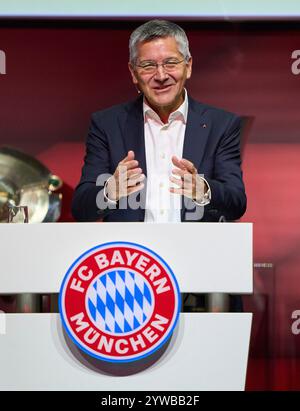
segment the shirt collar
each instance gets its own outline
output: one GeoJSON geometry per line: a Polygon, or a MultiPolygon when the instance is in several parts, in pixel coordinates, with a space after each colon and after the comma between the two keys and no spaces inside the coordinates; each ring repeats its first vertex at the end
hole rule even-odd
{"type": "MultiPolygon", "coordinates": [[[[184,100],[182,104],[178,107],[178,109],[171,113],[168,120],[169,123],[176,119],[180,117],[186,125],[187,120],[188,108],[188,101],[187,92],[185,88],[184,90],[184,100]]],[[[158,115],[147,103],[144,96],[143,103],[143,107],[144,121],[146,121],[147,117],[149,117],[161,122],[161,121],[158,115]]]]}

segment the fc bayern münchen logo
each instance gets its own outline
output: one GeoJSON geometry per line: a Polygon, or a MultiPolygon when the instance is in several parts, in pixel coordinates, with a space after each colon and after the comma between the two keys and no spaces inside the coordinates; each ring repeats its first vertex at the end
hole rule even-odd
{"type": "Polygon", "coordinates": [[[60,291],[59,302],[59,308],[63,324],[69,336],[78,347],[89,355],[101,360],[113,362],[128,362],[138,360],[151,354],[163,345],[170,338],[178,320],[180,309],[180,294],[178,284],[172,271],[166,262],[154,252],[147,248],[138,244],[126,242],[112,242],[99,245],[85,252],[74,262],[65,275],[60,291]]]}

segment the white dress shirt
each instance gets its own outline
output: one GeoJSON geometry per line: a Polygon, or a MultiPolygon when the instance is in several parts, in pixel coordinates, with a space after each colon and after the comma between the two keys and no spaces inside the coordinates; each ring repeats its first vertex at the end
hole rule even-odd
{"type": "Polygon", "coordinates": [[[145,222],[181,222],[181,195],[170,193],[169,189],[171,185],[175,187],[169,179],[175,166],[173,164],[171,159],[173,155],[182,159],[184,138],[185,133],[188,109],[188,102],[186,90],[184,101],[178,109],[170,114],[168,121],[165,125],[156,112],[148,106],[145,100],[143,104],[144,120],[145,147],[147,170],[147,188],[146,199],[145,222]]]}

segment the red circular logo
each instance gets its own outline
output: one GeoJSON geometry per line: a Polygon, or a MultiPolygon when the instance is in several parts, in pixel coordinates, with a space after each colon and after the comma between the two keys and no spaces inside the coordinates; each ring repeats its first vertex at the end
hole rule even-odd
{"type": "Polygon", "coordinates": [[[77,346],[88,354],[102,360],[114,362],[127,362],[137,360],[151,354],[163,345],[170,337],[176,325],[180,310],[180,294],[178,284],[172,271],[166,262],[159,256],[148,248],[137,244],[124,242],[114,242],[100,245],[89,250],[79,257],[72,265],[65,276],[61,287],[59,301],[60,312],[63,324],[69,336],[77,346]]]}

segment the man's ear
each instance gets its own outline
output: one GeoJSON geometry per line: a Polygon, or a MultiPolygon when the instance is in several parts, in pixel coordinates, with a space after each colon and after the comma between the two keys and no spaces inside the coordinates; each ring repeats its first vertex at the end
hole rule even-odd
{"type": "Polygon", "coordinates": [[[131,74],[133,83],[136,85],[138,84],[138,81],[135,74],[134,69],[132,65],[133,64],[129,62],[128,65],[129,70],[131,74]]]}
{"type": "Polygon", "coordinates": [[[189,79],[191,77],[192,71],[192,57],[190,57],[189,62],[187,64],[187,77],[185,78],[189,79]]]}

